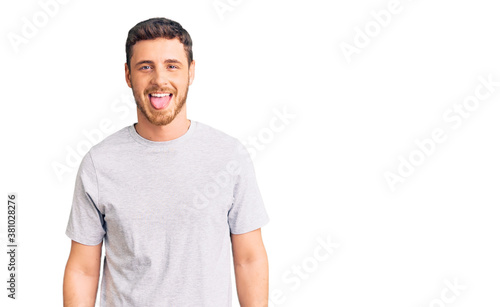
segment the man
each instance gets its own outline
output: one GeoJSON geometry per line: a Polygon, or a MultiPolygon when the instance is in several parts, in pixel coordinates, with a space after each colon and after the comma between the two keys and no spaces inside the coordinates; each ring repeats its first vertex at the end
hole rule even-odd
{"type": "Polygon", "coordinates": [[[92,147],[82,160],[77,175],[72,206],[66,233],[72,240],[71,250],[65,271],[63,287],[64,306],[94,306],[98,286],[102,244],[105,240],[105,252],[101,290],[101,306],[117,306],[223,307],[231,306],[230,246],[232,251],[238,298],[241,306],[268,306],[268,261],[260,230],[269,220],[256,180],[254,168],[248,152],[237,139],[203,123],[186,119],[186,101],[189,85],[193,83],[195,67],[190,36],[178,23],[164,18],[154,18],[139,23],[129,31],[126,46],[125,74],[127,83],[132,89],[137,106],[138,122],[123,128],[92,147]]]}

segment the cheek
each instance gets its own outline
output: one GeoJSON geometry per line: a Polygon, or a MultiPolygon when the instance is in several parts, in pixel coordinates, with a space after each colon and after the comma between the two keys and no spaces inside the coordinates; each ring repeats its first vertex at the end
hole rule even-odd
{"type": "Polygon", "coordinates": [[[133,78],[135,79],[131,79],[131,82],[134,87],[134,90],[138,92],[144,92],[145,89],[146,91],[147,85],[147,80],[144,80],[144,78],[133,78]]]}
{"type": "Polygon", "coordinates": [[[173,83],[173,87],[174,85],[178,91],[185,91],[186,88],[189,84],[189,80],[184,78],[180,79],[175,80],[175,83],[173,83]]]}
{"type": "Polygon", "coordinates": [[[173,86],[177,87],[178,89],[186,87],[189,83],[189,75],[185,74],[181,74],[179,73],[172,77],[170,80],[173,86]]]}

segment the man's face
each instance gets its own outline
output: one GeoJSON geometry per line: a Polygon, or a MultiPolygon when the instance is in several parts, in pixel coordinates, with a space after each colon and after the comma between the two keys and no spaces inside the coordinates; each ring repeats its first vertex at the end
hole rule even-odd
{"type": "Polygon", "coordinates": [[[133,49],[132,56],[130,60],[130,70],[125,63],[126,79],[128,86],[132,88],[134,97],[138,108],[148,121],[157,126],[169,124],[184,107],[186,100],[189,86],[192,82],[194,78],[194,60],[189,68],[186,54],[182,43],[177,39],[170,39],[159,38],[152,40],[145,40],[137,42],[132,48],[133,49]]]}

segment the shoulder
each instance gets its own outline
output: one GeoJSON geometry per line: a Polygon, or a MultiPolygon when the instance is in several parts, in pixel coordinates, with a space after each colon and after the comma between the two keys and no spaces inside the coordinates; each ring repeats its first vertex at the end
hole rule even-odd
{"type": "Polygon", "coordinates": [[[91,155],[92,159],[96,159],[101,157],[105,157],[116,152],[123,150],[123,145],[130,142],[131,138],[129,130],[131,126],[130,125],[124,127],[113,133],[105,137],[100,141],[91,147],[87,155],[91,155]]]}
{"type": "Polygon", "coordinates": [[[196,128],[197,138],[202,140],[208,145],[212,147],[216,147],[223,148],[229,151],[239,150],[241,146],[243,146],[242,142],[238,138],[211,125],[196,121],[196,128]]]}
{"type": "Polygon", "coordinates": [[[223,131],[208,124],[197,122],[196,132],[197,138],[200,142],[198,144],[200,149],[207,148],[206,152],[218,157],[225,157],[225,159],[239,163],[248,163],[251,159],[249,152],[242,142],[237,138],[229,133],[223,131]]]}

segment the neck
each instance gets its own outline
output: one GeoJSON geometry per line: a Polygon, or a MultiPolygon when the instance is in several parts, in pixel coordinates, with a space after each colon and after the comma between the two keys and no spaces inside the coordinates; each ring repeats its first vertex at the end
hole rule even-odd
{"type": "Polygon", "coordinates": [[[189,128],[192,120],[188,120],[185,115],[185,113],[183,117],[180,112],[169,124],[161,126],[157,126],[151,123],[144,117],[138,116],[138,123],[134,125],[137,132],[142,137],[151,141],[161,142],[165,141],[169,141],[177,138],[185,134],[189,128]]]}

